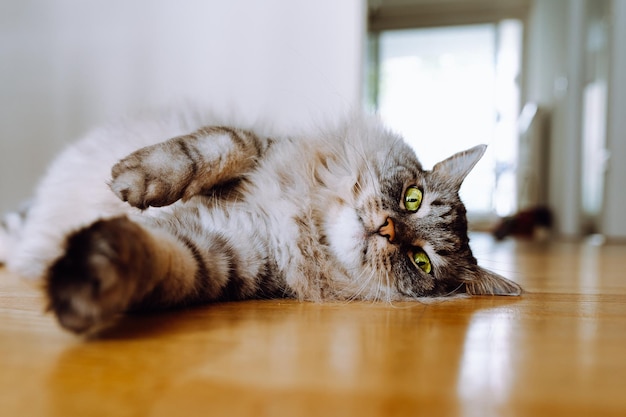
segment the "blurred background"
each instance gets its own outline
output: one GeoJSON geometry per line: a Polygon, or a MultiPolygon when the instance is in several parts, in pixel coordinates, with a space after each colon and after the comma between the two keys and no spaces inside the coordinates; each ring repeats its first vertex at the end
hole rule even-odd
{"type": "Polygon", "coordinates": [[[380,113],[387,123],[406,137],[427,167],[457,151],[481,143],[489,143],[489,151],[461,189],[474,227],[491,228],[520,213],[551,212],[554,236],[573,238],[596,233],[614,239],[626,239],[626,192],[626,23],[626,0],[279,0],[181,1],[147,0],[126,1],[20,0],[0,3],[0,212],[12,209],[28,198],[55,153],[96,125],[149,108],[172,105],[186,99],[237,108],[241,111],[298,123],[321,120],[361,107],[380,113]]]}

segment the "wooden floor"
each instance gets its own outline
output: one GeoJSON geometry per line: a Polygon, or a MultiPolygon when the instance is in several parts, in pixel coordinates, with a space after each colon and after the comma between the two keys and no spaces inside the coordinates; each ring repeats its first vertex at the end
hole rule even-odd
{"type": "Polygon", "coordinates": [[[520,282],[529,292],[520,298],[475,298],[432,304],[405,303],[396,305],[361,303],[320,305],[281,300],[213,305],[187,311],[130,317],[98,339],[84,340],[61,331],[50,316],[44,314],[40,293],[4,270],[0,270],[0,416],[310,416],[626,416],[626,246],[579,243],[539,243],[507,241],[497,245],[486,236],[474,236],[473,246],[480,263],[520,282]]]}

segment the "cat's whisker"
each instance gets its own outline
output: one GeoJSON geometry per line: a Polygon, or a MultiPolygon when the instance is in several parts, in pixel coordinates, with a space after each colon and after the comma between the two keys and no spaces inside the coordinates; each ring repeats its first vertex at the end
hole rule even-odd
{"type": "MultiPolygon", "coordinates": [[[[367,174],[370,180],[370,185],[374,187],[374,192],[376,195],[380,194],[379,185],[376,179],[378,177],[374,171],[369,160],[367,151],[364,148],[364,144],[361,142],[359,142],[360,148],[350,141],[346,141],[344,146],[348,146],[354,151],[354,155],[361,159],[362,164],[358,165],[358,174],[357,178],[361,178],[362,174],[367,174]],[[367,172],[362,172],[365,170],[367,172]]],[[[352,167],[353,164],[347,158],[347,152],[346,155],[342,155],[342,158],[347,167],[352,167]]]]}
{"type": "Polygon", "coordinates": [[[447,293],[442,296],[444,297],[448,297],[452,295],[458,294],[458,292],[462,287],[463,289],[464,283],[460,283],[457,287],[447,293]]]}
{"type": "Polygon", "coordinates": [[[497,261],[491,260],[481,259],[477,257],[479,260],[479,265],[480,265],[494,272],[511,277],[520,275],[522,273],[514,268],[512,268],[511,262],[497,261]]]}
{"type": "Polygon", "coordinates": [[[366,276],[366,271],[362,271],[359,275],[357,280],[360,284],[354,292],[354,293],[349,299],[349,301],[353,301],[361,299],[364,299],[363,294],[367,293],[371,293],[370,287],[372,282],[375,278],[376,274],[376,270],[369,270],[366,276]]]}
{"type": "MultiPolygon", "coordinates": [[[[387,290],[386,297],[386,301],[388,304],[392,304],[393,301],[391,293],[388,291],[387,290]]],[[[391,287],[392,285],[392,281],[393,281],[391,276],[388,272],[386,275],[387,281],[387,287],[391,287]]]]}
{"type": "Polygon", "coordinates": [[[394,159],[392,157],[392,152],[393,150],[398,144],[403,142],[404,141],[400,138],[396,138],[394,141],[392,146],[390,146],[384,159],[383,160],[383,166],[382,171],[384,172],[388,170],[390,166],[394,163],[394,159]]]}
{"type": "Polygon", "coordinates": [[[360,275],[358,276],[357,281],[359,281],[359,284],[353,292],[353,294],[349,297],[348,297],[347,301],[350,302],[361,299],[362,295],[369,286],[372,274],[371,273],[369,277],[365,276],[365,271],[362,271],[360,275]]]}
{"type": "Polygon", "coordinates": [[[380,275],[376,281],[376,292],[375,299],[380,301],[389,303],[390,299],[390,294],[388,289],[391,285],[391,278],[388,270],[382,270],[380,275]]]}

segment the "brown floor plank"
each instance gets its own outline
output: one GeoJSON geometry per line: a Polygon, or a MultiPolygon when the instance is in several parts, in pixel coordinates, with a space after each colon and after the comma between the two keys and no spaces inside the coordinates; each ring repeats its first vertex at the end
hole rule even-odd
{"type": "Polygon", "coordinates": [[[404,415],[529,416],[626,415],[626,280],[624,276],[625,245],[594,246],[583,243],[494,242],[479,235],[473,242],[479,262],[519,281],[530,291],[522,297],[460,299],[426,305],[415,303],[350,303],[314,304],[283,300],[217,304],[189,310],[127,317],[99,338],[85,340],[61,331],[51,317],[43,313],[44,305],[37,288],[0,268],[0,414],[8,416],[83,416],[264,415],[269,416],[332,415],[383,416],[404,415]]]}

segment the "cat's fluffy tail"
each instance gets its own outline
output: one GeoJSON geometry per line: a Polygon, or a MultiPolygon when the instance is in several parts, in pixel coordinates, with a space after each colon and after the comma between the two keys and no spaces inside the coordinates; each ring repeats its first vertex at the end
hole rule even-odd
{"type": "Polygon", "coordinates": [[[29,205],[25,204],[17,211],[7,213],[0,221],[0,265],[6,265],[11,255],[12,249],[16,247],[20,238],[25,222],[28,213],[29,205]]]}

